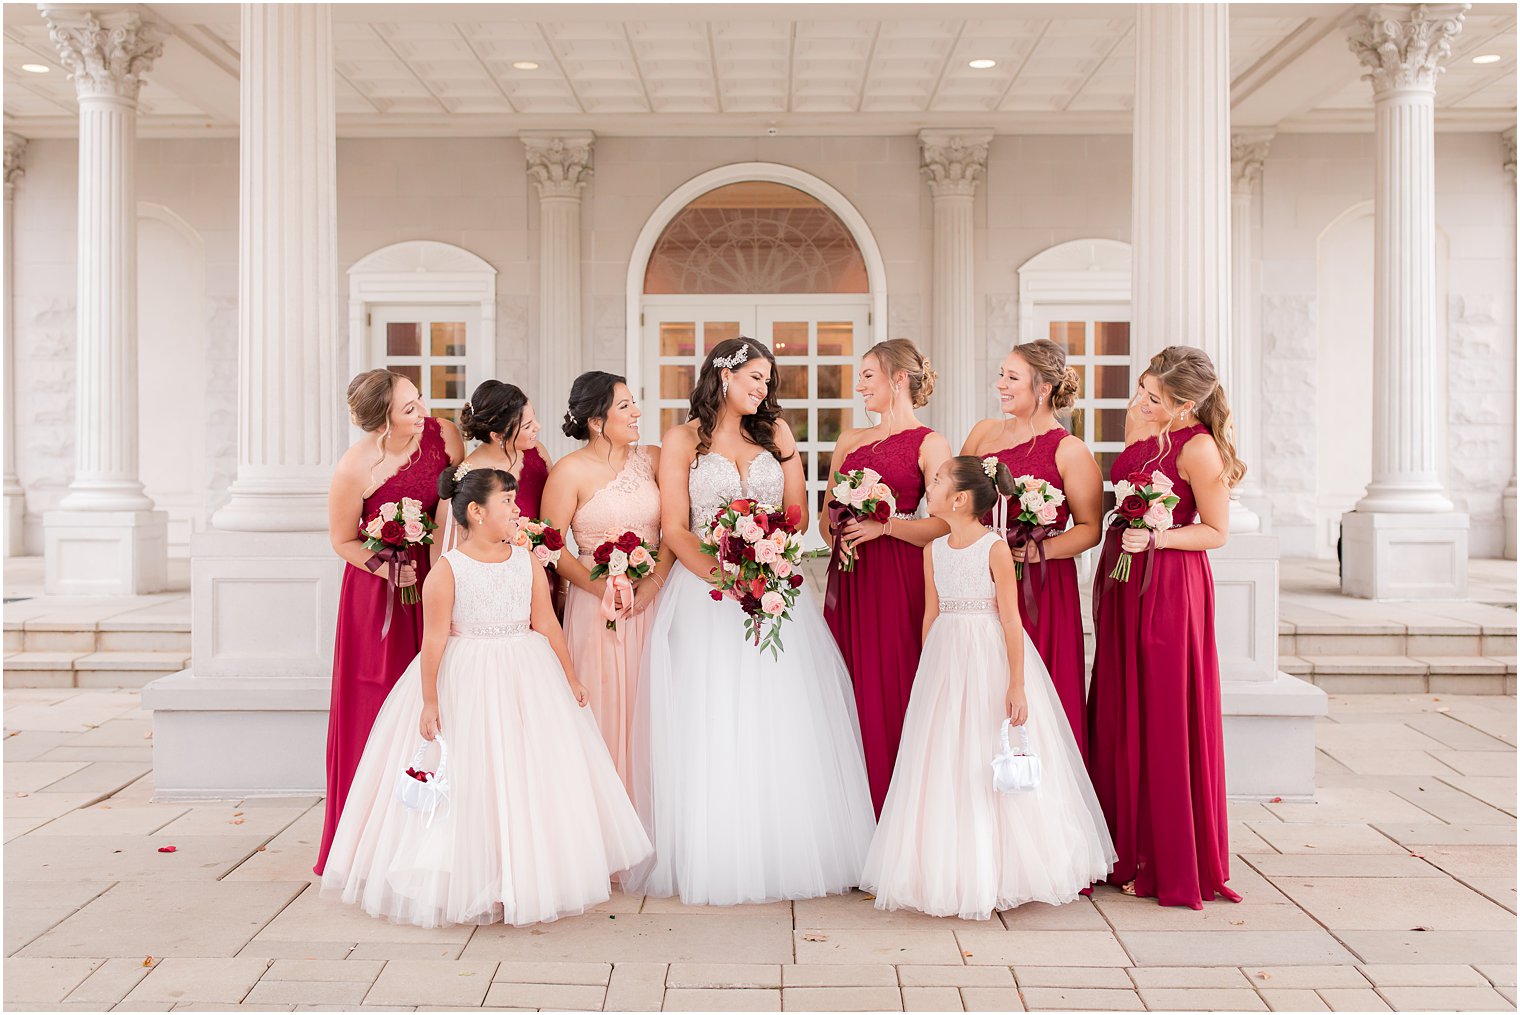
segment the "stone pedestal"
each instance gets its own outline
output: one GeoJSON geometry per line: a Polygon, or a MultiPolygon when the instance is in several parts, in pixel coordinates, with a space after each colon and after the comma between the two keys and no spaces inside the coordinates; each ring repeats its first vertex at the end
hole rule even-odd
{"type": "Polygon", "coordinates": [[[142,704],[154,712],[154,789],[159,800],[317,793],[325,785],[325,743],[337,605],[344,563],[333,551],[327,529],[326,492],[343,437],[338,407],[335,241],[335,117],[331,16],[327,4],[246,4],[242,6],[241,153],[241,233],[239,327],[239,464],[229,503],[213,517],[213,528],[192,538],[192,667],[145,687],[142,704]]]}
{"type": "Polygon", "coordinates": [[[1467,596],[1469,519],[1465,513],[1404,513],[1352,511],[1342,516],[1342,591],[1348,595],[1372,599],[1405,600],[1434,600],[1463,599],[1467,596]]]}
{"type": "Polygon", "coordinates": [[[1350,46],[1370,73],[1375,99],[1376,179],[1374,195],[1373,442],[1372,480],[1355,510],[1342,518],[1342,590],[1349,595],[1378,598],[1452,597],[1465,591],[1467,524],[1444,491],[1440,478],[1436,379],[1441,373],[1437,359],[1434,194],[1434,102],[1436,78],[1462,25],[1466,4],[1422,5],[1379,5],[1368,7],[1350,26],[1350,46]],[[1389,555],[1399,547],[1416,547],[1421,560],[1439,570],[1431,575],[1398,582],[1394,576],[1417,569],[1413,561],[1389,555]]]}
{"type": "Polygon", "coordinates": [[[1232,799],[1311,799],[1314,792],[1315,721],[1328,711],[1328,697],[1318,687],[1278,670],[1279,556],[1277,538],[1260,534],[1232,534],[1226,546],[1209,553],[1216,594],[1216,633],[1221,671],[1226,757],[1226,783],[1232,799]]]}
{"type": "Polygon", "coordinates": [[[931,411],[938,429],[958,441],[992,410],[990,382],[978,368],[978,350],[981,344],[976,327],[974,198],[978,183],[984,177],[992,131],[921,131],[919,137],[922,155],[921,168],[933,196],[933,266],[931,358],[940,377],[931,411]]]}
{"type": "Polygon", "coordinates": [[[143,76],[162,51],[165,31],[133,10],[97,14],[74,6],[43,7],[43,12],[60,61],[73,78],[79,103],[78,294],[76,420],[74,476],[58,510],[45,514],[45,554],[72,547],[46,563],[46,589],[49,594],[77,593],[88,587],[96,594],[138,595],[162,589],[166,574],[167,513],[155,511],[138,477],[137,277],[136,208],[134,167],[137,100],[143,76]],[[80,537],[92,548],[80,550],[80,537]]]}
{"type": "Polygon", "coordinates": [[[539,437],[556,458],[574,449],[577,443],[564,436],[555,422],[563,414],[574,379],[583,371],[582,341],[581,226],[582,193],[592,174],[591,161],[594,138],[589,132],[551,135],[525,134],[520,137],[526,149],[527,172],[539,195],[539,327],[535,350],[539,363],[536,389],[527,391],[545,425],[539,437]]]}

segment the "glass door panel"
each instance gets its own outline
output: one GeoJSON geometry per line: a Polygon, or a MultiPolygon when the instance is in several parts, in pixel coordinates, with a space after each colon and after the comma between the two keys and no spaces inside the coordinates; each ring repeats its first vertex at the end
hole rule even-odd
{"type": "Polygon", "coordinates": [[[457,422],[459,412],[473,389],[487,377],[470,357],[471,337],[478,327],[479,311],[477,305],[411,305],[379,304],[369,310],[371,368],[386,368],[408,377],[417,387],[430,414],[457,422]]]}

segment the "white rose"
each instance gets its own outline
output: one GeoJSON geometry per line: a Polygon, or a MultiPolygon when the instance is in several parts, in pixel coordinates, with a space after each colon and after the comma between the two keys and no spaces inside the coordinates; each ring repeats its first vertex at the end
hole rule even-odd
{"type": "Polygon", "coordinates": [[[1045,504],[1045,495],[1037,490],[1031,490],[1023,493],[1020,497],[1020,502],[1023,508],[1030,511],[1035,512],[1039,511],[1045,504]]]}
{"type": "Polygon", "coordinates": [[[398,510],[398,506],[396,502],[384,502],[379,509],[379,517],[385,521],[395,520],[396,514],[398,510]]]}
{"type": "Polygon", "coordinates": [[[870,487],[881,481],[882,477],[880,473],[873,469],[867,468],[862,470],[862,480],[861,485],[865,487],[870,487]]]}
{"type": "Polygon", "coordinates": [[[608,570],[610,575],[621,575],[625,574],[628,568],[628,557],[626,553],[620,550],[614,549],[611,554],[608,561],[608,570]]]}
{"type": "Polygon", "coordinates": [[[1120,480],[1114,484],[1114,490],[1116,501],[1121,502],[1133,495],[1136,491],[1134,486],[1127,480],[1120,480]]]}
{"type": "Polygon", "coordinates": [[[413,498],[404,498],[401,503],[402,521],[408,523],[420,520],[423,514],[421,502],[413,498]]]}
{"type": "Polygon", "coordinates": [[[847,484],[841,483],[835,485],[830,492],[833,499],[841,503],[848,503],[850,495],[851,487],[847,484]]]}

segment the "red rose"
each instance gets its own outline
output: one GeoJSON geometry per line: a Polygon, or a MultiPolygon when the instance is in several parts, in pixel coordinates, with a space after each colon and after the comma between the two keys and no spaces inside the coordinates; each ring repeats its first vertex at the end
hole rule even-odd
{"type": "Polygon", "coordinates": [[[766,590],[766,581],[762,578],[753,578],[750,583],[750,589],[751,593],[757,600],[765,594],[766,590]]]}
{"type": "Polygon", "coordinates": [[[386,521],[383,525],[381,535],[382,542],[393,544],[402,544],[405,540],[405,531],[402,523],[395,521],[386,521]]]}
{"type": "Polygon", "coordinates": [[[709,595],[713,601],[721,602],[725,597],[724,591],[715,588],[710,590],[709,595]]]}
{"type": "Polygon", "coordinates": [[[1135,493],[1125,498],[1123,502],[1119,505],[1118,512],[1122,517],[1132,520],[1142,518],[1148,506],[1144,498],[1135,493]]]}
{"type": "Polygon", "coordinates": [[[792,588],[800,588],[804,582],[804,578],[802,574],[798,573],[794,573],[788,577],[788,582],[792,588]]]}
{"type": "Polygon", "coordinates": [[[736,499],[730,503],[729,508],[734,511],[742,515],[750,512],[754,508],[755,501],[748,499],[736,499]]]}
{"type": "Polygon", "coordinates": [[[873,519],[884,524],[891,516],[891,509],[889,503],[885,500],[878,502],[873,512],[873,519]]]}
{"type": "Polygon", "coordinates": [[[1150,485],[1151,481],[1151,475],[1146,472],[1137,470],[1129,474],[1127,478],[1129,483],[1139,488],[1143,488],[1150,485]]]}
{"type": "Polygon", "coordinates": [[[742,553],[745,560],[752,562],[756,561],[756,552],[754,547],[750,545],[745,545],[743,548],[742,553]]]}
{"type": "Polygon", "coordinates": [[[800,505],[794,504],[787,506],[785,513],[785,524],[788,532],[795,531],[801,523],[802,515],[802,509],[800,505]]]}
{"type": "Polygon", "coordinates": [[[610,560],[610,556],[614,548],[611,543],[604,543],[597,547],[593,554],[593,559],[595,564],[606,565],[610,560]]]}
{"type": "Polygon", "coordinates": [[[616,547],[625,553],[629,553],[641,543],[640,537],[634,532],[628,531],[619,536],[616,542],[616,547]]]}
{"type": "Polygon", "coordinates": [[[541,538],[541,545],[552,551],[561,550],[565,545],[563,536],[557,529],[546,527],[541,538]]]}

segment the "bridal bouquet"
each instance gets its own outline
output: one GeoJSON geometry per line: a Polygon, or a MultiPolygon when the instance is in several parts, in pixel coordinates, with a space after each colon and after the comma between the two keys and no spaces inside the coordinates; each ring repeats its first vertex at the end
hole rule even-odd
{"type": "MultiPolygon", "coordinates": [[[[389,564],[389,579],[393,585],[397,584],[400,565],[408,562],[410,549],[433,543],[431,534],[437,525],[424,511],[420,501],[413,498],[404,498],[397,502],[387,502],[382,504],[373,518],[362,527],[363,546],[375,553],[370,569],[374,572],[382,563],[389,564]]],[[[400,601],[405,604],[416,604],[421,600],[420,584],[400,588],[400,601]]]]}
{"type": "MultiPolygon", "coordinates": [[[[831,526],[836,532],[848,518],[867,519],[885,523],[897,509],[895,495],[876,470],[867,468],[844,472],[834,472],[834,484],[830,491],[829,517],[831,526]]],[[[852,572],[857,564],[855,554],[840,547],[840,572],[852,572]]]]}
{"type": "Polygon", "coordinates": [[[784,509],[747,499],[737,499],[717,511],[711,525],[700,536],[702,552],[718,560],[717,586],[710,594],[716,602],[732,594],[747,616],[744,632],[756,645],[778,657],[781,647],[780,630],[805,581],[799,569],[803,553],[800,531],[802,512],[797,504],[784,509]]]}
{"type": "MultiPolygon", "coordinates": [[[[1114,513],[1124,527],[1164,531],[1173,525],[1171,510],[1181,499],[1175,494],[1173,481],[1163,472],[1155,471],[1148,474],[1138,471],[1115,484],[1116,507],[1114,513]]],[[[1109,577],[1124,582],[1129,581],[1132,555],[1121,551],[1117,563],[1109,577]]]]}
{"type": "Polygon", "coordinates": [[[593,566],[590,572],[591,579],[608,578],[601,609],[608,630],[616,630],[616,619],[619,613],[616,603],[619,596],[631,597],[633,583],[649,575],[657,565],[657,552],[632,531],[626,531],[614,540],[605,541],[593,551],[593,566]]]}
{"type": "MultiPolygon", "coordinates": [[[[1014,493],[1010,499],[1016,498],[1020,508],[1019,512],[1009,525],[1008,539],[1018,545],[1033,545],[1041,561],[1044,556],[1039,544],[1049,536],[1058,516],[1058,509],[1066,500],[1063,491],[1047,481],[1028,474],[1014,479],[1014,493]]],[[[1024,568],[1023,561],[1015,561],[1016,579],[1022,579],[1024,568]]]]}
{"type": "Polygon", "coordinates": [[[563,534],[546,520],[527,518],[519,522],[518,531],[513,540],[514,545],[528,550],[541,565],[550,569],[557,565],[565,544],[563,534]]]}

